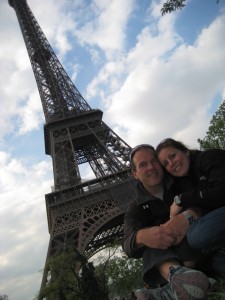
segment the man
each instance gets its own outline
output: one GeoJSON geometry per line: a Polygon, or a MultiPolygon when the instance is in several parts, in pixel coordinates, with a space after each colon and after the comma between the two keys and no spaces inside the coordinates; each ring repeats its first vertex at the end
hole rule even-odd
{"type": "Polygon", "coordinates": [[[133,175],[137,181],[137,199],[131,203],[125,215],[124,222],[124,233],[123,248],[129,257],[136,258],[143,258],[143,279],[154,289],[148,289],[143,299],[206,299],[208,291],[210,287],[210,281],[206,275],[200,271],[188,268],[194,259],[198,259],[203,255],[199,252],[195,251],[190,248],[185,238],[188,229],[191,224],[198,216],[197,211],[189,209],[169,220],[169,216],[170,206],[173,202],[174,197],[179,192],[174,188],[172,178],[168,175],[164,173],[160,164],[156,157],[154,148],[150,145],[142,144],[132,149],[130,156],[131,167],[133,175]]]}

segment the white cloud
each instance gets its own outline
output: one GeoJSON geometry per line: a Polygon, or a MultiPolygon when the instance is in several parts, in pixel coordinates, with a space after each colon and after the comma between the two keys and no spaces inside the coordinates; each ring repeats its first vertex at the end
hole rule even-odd
{"type": "MultiPolygon", "coordinates": [[[[26,299],[21,297],[26,294],[26,289],[30,291],[32,285],[34,293],[40,289],[41,273],[38,271],[44,267],[44,260],[46,255],[49,236],[47,226],[44,195],[49,192],[51,181],[49,178],[49,174],[51,167],[48,163],[43,161],[36,165],[28,166],[27,162],[16,160],[6,153],[0,151],[0,186],[1,190],[0,199],[1,204],[0,211],[0,218],[1,222],[0,231],[0,236],[5,238],[1,245],[0,261],[1,275],[1,291],[8,295],[10,299],[26,299]],[[16,287],[11,289],[13,283],[16,287]],[[31,282],[33,277],[36,281],[31,282]]],[[[27,299],[30,299],[27,294],[27,299]]]]}
{"type": "MultiPolygon", "coordinates": [[[[128,19],[132,11],[133,7],[133,0],[126,0],[122,1],[118,0],[107,1],[103,0],[96,0],[92,2],[90,7],[88,7],[88,14],[91,14],[91,19],[85,22],[85,24],[76,30],[76,36],[79,40],[85,44],[91,45],[95,45],[104,50],[106,55],[111,55],[115,51],[119,51],[123,49],[125,41],[125,28],[127,24],[128,19]]],[[[86,14],[87,10],[86,8],[82,13],[86,14]]]]}
{"type": "Polygon", "coordinates": [[[20,117],[21,122],[19,125],[19,129],[18,134],[20,135],[33,130],[39,128],[40,123],[44,123],[44,119],[43,112],[39,95],[37,91],[36,91],[32,93],[31,93],[28,100],[25,105],[20,107],[18,111],[19,119],[20,117]]]}
{"type": "MultiPolygon", "coordinates": [[[[132,145],[141,142],[149,142],[156,144],[163,138],[181,133],[187,133],[182,136],[184,140],[191,137],[192,144],[205,134],[209,120],[207,113],[213,102],[214,97],[219,91],[222,99],[222,92],[224,88],[225,77],[223,67],[225,60],[224,54],[225,40],[223,37],[225,33],[225,15],[221,15],[207,28],[205,28],[198,38],[194,45],[189,45],[181,44],[172,30],[168,42],[164,38],[164,33],[154,36],[151,35],[151,31],[146,28],[142,31],[135,48],[124,59],[128,71],[120,88],[114,93],[107,95],[110,100],[110,104],[104,115],[107,120],[112,124],[116,124],[115,126],[123,128],[123,135],[128,143],[132,145]],[[176,49],[171,52],[175,45],[176,49]]],[[[100,88],[101,79],[95,84],[95,88],[100,88]]],[[[113,72],[111,76],[117,76],[113,72]]]]}

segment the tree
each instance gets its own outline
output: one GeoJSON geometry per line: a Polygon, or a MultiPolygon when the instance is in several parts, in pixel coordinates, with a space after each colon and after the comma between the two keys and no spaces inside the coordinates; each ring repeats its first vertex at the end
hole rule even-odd
{"type": "Polygon", "coordinates": [[[121,257],[115,258],[110,261],[107,271],[107,275],[109,282],[109,290],[110,294],[115,295],[127,296],[130,292],[139,288],[143,287],[144,283],[142,279],[142,260],[130,259],[126,256],[124,255],[121,257]]]}
{"type": "Polygon", "coordinates": [[[106,282],[105,283],[107,286],[110,299],[117,297],[126,297],[130,292],[142,287],[143,287],[144,283],[142,279],[142,259],[132,259],[128,258],[122,250],[120,246],[117,245],[116,247],[107,249],[109,255],[105,254],[98,258],[99,261],[96,266],[96,273],[99,278],[105,278],[106,282]]]}
{"type": "Polygon", "coordinates": [[[97,299],[101,300],[105,299],[101,295],[100,288],[95,277],[94,267],[88,263],[86,258],[82,255],[75,249],[71,248],[62,251],[61,253],[54,256],[50,257],[47,263],[47,267],[50,271],[50,278],[48,283],[40,291],[37,299],[42,299],[46,297],[49,300],[71,300],[75,299],[80,300],[93,300],[97,299]],[[97,295],[94,299],[93,295],[97,295]]]}
{"type": "MultiPolygon", "coordinates": [[[[162,9],[161,10],[162,15],[167,14],[165,13],[170,13],[176,10],[180,10],[187,5],[185,4],[186,0],[167,0],[163,5],[162,9]]],[[[217,5],[219,2],[219,0],[216,0],[217,5]]]]}
{"type": "Polygon", "coordinates": [[[9,300],[8,296],[6,295],[0,295],[0,300],[9,300]]]}
{"type": "Polygon", "coordinates": [[[105,249],[101,253],[104,255],[98,255],[97,261],[96,274],[99,280],[99,282],[101,286],[102,291],[104,291],[105,296],[105,300],[109,299],[108,298],[109,292],[108,282],[109,280],[107,276],[107,270],[110,260],[115,256],[117,251],[120,246],[116,243],[107,247],[107,244],[105,249]]]}
{"type": "Polygon", "coordinates": [[[162,15],[167,14],[165,13],[170,13],[174,11],[179,9],[180,10],[186,5],[184,4],[186,0],[167,0],[163,5],[162,9],[161,10],[162,15]]]}
{"type": "Polygon", "coordinates": [[[119,244],[108,247],[102,255],[98,255],[98,259],[94,259],[95,265],[91,261],[89,261],[75,249],[67,249],[56,255],[49,258],[47,263],[47,267],[50,271],[50,275],[49,282],[39,292],[35,300],[41,300],[46,297],[49,300],[96,300],[106,300],[114,298],[115,296],[126,297],[131,291],[143,287],[144,283],[142,279],[142,263],[141,259],[129,259],[122,250],[119,244]]]}
{"type": "Polygon", "coordinates": [[[101,289],[101,286],[98,279],[95,275],[95,268],[93,264],[94,263],[89,262],[83,266],[82,271],[80,284],[82,293],[82,295],[81,299],[84,300],[96,300],[94,299],[103,300],[107,300],[109,295],[105,294],[105,291],[101,289]]]}
{"type": "Polygon", "coordinates": [[[215,114],[212,118],[210,122],[210,125],[204,139],[198,139],[198,143],[200,144],[200,148],[203,149],[209,149],[214,148],[225,149],[225,100],[219,107],[215,114]]]}

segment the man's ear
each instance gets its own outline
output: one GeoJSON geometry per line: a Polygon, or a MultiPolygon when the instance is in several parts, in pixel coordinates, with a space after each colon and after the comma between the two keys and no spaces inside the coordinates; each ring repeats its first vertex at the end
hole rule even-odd
{"type": "Polygon", "coordinates": [[[135,179],[138,179],[138,176],[136,174],[137,172],[136,171],[132,171],[132,174],[135,179]]]}

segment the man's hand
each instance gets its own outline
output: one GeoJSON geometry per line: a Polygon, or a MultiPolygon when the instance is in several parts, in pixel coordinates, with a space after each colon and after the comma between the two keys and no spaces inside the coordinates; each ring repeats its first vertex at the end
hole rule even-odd
{"type": "Polygon", "coordinates": [[[142,229],[137,232],[136,239],[136,243],[137,247],[146,246],[150,248],[162,249],[166,249],[175,244],[176,238],[171,232],[162,226],[153,226],[155,227],[146,228],[142,229]]]}

